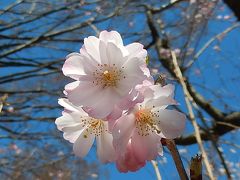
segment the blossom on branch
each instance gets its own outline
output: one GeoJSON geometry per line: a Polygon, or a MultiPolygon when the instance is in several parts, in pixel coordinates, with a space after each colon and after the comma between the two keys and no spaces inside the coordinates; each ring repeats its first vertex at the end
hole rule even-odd
{"type": "Polygon", "coordinates": [[[132,92],[137,85],[142,83],[147,77],[144,72],[145,61],[147,54],[146,50],[143,49],[143,45],[138,43],[134,43],[124,46],[120,34],[115,31],[108,32],[106,31],[102,31],[99,38],[92,36],[84,39],[84,44],[79,53],[73,53],[67,56],[67,59],[63,66],[63,74],[76,80],[74,88],[70,90],[66,89],[69,101],[75,105],[83,107],[92,117],[99,118],[104,118],[112,113],[115,107],[132,92]]]}
{"type": "Polygon", "coordinates": [[[120,172],[136,171],[144,166],[147,161],[154,160],[159,154],[162,155],[163,151],[161,142],[161,138],[172,139],[182,135],[185,125],[185,115],[175,110],[171,110],[165,109],[170,105],[177,105],[177,102],[173,99],[174,93],[174,86],[170,84],[164,86],[158,85],[154,85],[154,80],[150,73],[146,63],[147,52],[140,43],[134,43],[124,46],[122,39],[119,33],[115,31],[101,31],[99,38],[92,36],[84,39],[84,44],[80,50],[80,53],[73,53],[68,55],[63,67],[63,74],[70,77],[76,81],[66,85],[64,92],[67,98],[59,99],[59,104],[65,108],[61,115],[55,122],[59,130],[63,132],[63,137],[72,143],[74,143],[73,148],[74,153],[80,157],[86,156],[96,139],[97,153],[99,160],[104,163],[115,162],[117,167],[120,172]]]}
{"type": "Polygon", "coordinates": [[[74,144],[73,149],[75,154],[80,157],[84,157],[88,153],[94,142],[95,138],[97,143],[97,154],[99,159],[103,163],[111,162],[115,160],[115,152],[113,148],[112,141],[112,136],[108,130],[108,124],[106,121],[89,117],[82,109],[77,107],[73,105],[66,99],[59,99],[59,104],[65,108],[61,117],[57,118],[55,122],[59,130],[64,131],[63,137],[70,142],[74,144]]]}
{"type": "Polygon", "coordinates": [[[174,87],[171,85],[167,85],[163,87],[159,85],[153,85],[148,87],[144,92],[144,101],[136,105],[128,113],[117,120],[113,128],[113,143],[117,153],[125,157],[126,152],[128,148],[129,140],[131,143],[131,150],[137,160],[141,162],[152,160],[156,158],[158,154],[162,154],[161,138],[173,139],[181,135],[183,132],[185,125],[185,115],[177,111],[173,110],[168,110],[165,108],[169,105],[177,105],[176,101],[173,99],[173,95],[174,87]]]}

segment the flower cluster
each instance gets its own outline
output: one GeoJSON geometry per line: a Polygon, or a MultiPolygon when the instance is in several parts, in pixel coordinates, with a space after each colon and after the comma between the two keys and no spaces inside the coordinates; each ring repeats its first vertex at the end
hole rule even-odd
{"type": "Polygon", "coordinates": [[[140,43],[134,43],[124,46],[122,39],[119,33],[115,31],[101,31],[99,38],[92,36],[84,39],[84,44],[80,50],[80,53],[73,53],[68,55],[62,69],[65,76],[69,76],[76,81],[65,86],[64,93],[67,97],[59,99],[59,104],[65,108],[61,117],[57,118],[56,123],[58,129],[64,132],[63,137],[74,144],[72,149],[77,156],[83,157],[87,154],[96,139],[97,153],[99,160],[104,163],[111,162],[116,162],[117,169],[122,172],[135,171],[144,166],[147,161],[155,159],[159,154],[162,155],[161,137],[170,139],[175,138],[181,135],[185,126],[185,115],[174,110],[170,110],[166,109],[168,105],[177,105],[176,101],[173,99],[174,93],[174,86],[170,84],[162,87],[161,85],[154,85],[154,81],[147,67],[146,62],[147,52],[140,43]]]}

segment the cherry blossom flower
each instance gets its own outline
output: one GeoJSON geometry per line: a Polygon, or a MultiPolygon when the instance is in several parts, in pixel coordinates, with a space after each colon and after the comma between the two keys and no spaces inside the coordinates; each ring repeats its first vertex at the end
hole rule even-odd
{"type": "Polygon", "coordinates": [[[173,110],[168,110],[165,108],[169,105],[177,105],[176,101],[173,99],[174,87],[173,85],[167,85],[163,87],[159,85],[153,85],[144,91],[145,98],[143,102],[138,104],[130,110],[128,114],[123,116],[117,120],[113,128],[113,143],[118,155],[120,153],[123,157],[126,152],[129,141],[131,139],[131,150],[137,159],[138,161],[142,162],[147,160],[151,160],[156,158],[158,154],[162,154],[162,146],[160,141],[162,137],[169,139],[175,138],[181,135],[184,129],[185,125],[185,115],[177,111],[173,110]]]}
{"type": "Polygon", "coordinates": [[[114,109],[117,107],[120,111],[127,108],[120,108],[118,104],[124,104],[131,105],[132,97],[136,97],[130,93],[135,93],[135,87],[143,82],[147,78],[146,73],[146,65],[145,60],[147,55],[146,51],[140,43],[134,43],[124,46],[122,39],[119,33],[115,31],[108,32],[103,30],[100,34],[99,38],[92,36],[84,39],[84,44],[79,53],[73,53],[68,55],[63,67],[63,74],[70,77],[77,81],[66,86],[65,91],[70,102],[77,106],[83,106],[83,108],[91,117],[100,118],[104,118],[113,113],[114,109]],[[131,101],[125,101],[126,99],[131,101]]]}
{"type": "Polygon", "coordinates": [[[59,99],[59,104],[63,106],[65,109],[63,112],[61,117],[57,118],[55,122],[59,130],[64,131],[63,137],[70,142],[74,143],[73,148],[74,153],[78,156],[82,157],[86,156],[93,144],[96,137],[97,153],[100,161],[104,163],[111,162],[115,160],[115,152],[112,143],[112,136],[108,130],[108,125],[107,121],[102,120],[89,117],[85,111],[80,108],[73,105],[66,99],[59,99]]]}

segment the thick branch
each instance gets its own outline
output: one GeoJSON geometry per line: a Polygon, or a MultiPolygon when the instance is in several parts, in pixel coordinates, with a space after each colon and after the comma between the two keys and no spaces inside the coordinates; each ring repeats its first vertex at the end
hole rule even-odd
{"type": "Polygon", "coordinates": [[[238,21],[240,21],[240,1],[238,0],[223,0],[226,5],[232,10],[236,17],[237,17],[238,21]]]}
{"type": "MultiPolygon", "coordinates": [[[[211,132],[215,138],[217,138],[224,135],[229,132],[235,130],[240,127],[240,112],[234,112],[224,117],[222,121],[218,123],[218,122],[208,131],[211,132]],[[223,122],[225,123],[220,123],[223,122]]],[[[189,145],[194,144],[196,143],[196,139],[194,134],[192,134],[190,135],[176,139],[176,144],[181,145],[189,145]]],[[[208,141],[206,140],[211,140],[211,138],[208,134],[207,132],[201,131],[200,133],[202,140],[208,141]]]]}

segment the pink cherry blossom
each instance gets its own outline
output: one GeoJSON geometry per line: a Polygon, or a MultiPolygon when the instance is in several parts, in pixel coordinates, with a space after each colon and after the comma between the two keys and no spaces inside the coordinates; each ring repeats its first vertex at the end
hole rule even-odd
{"type": "Polygon", "coordinates": [[[116,118],[118,117],[122,110],[132,106],[133,97],[131,93],[135,94],[135,87],[140,84],[146,79],[148,78],[146,74],[146,65],[145,61],[147,54],[146,50],[143,49],[143,45],[139,43],[134,43],[124,46],[122,39],[119,33],[115,31],[108,32],[103,30],[100,34],[99,38],[92,36],[84,39],[84,44],[79,53],[73,53],[68,55],[63,67],[63,74],[70,77],[76,81],[65,87],[65,93],[70,102],[77,106],[83,106],[84,110],[91,116],[97,118],[104,118],[108,116],[116,118]],[[119,107],[124,104],[128,107],[119,107]],[[120,112],[114,112],[117,108],[120,112]],[[118,113],[118,116],[114,115],[118,113]]]}
{"type": "Polygon", "coordinates": [[[163,87],[159,85],[153,85],[148,87],[144,92],[144,96],[145,98],[143,102],[136,105],[128,114],[123,116],[117,120],[113,128],[113,143],[117,153],[123,156],[126,152],[129,141],[131,140],[131,151],[139,162],[155,159],[158,154],[162,154],[162,146],[160,141],[162,137],[170,139],[180,136],[183,132],[185,125],[185,115],[177,111],[173,110],[168,110],[165,108],[169,105],[177,105],[176,101],[173,99],[174,87],[173,85],[167,85],[163,87]]]}
{"type": "Polygon", "coordinates": [[[74,143],[73,148],[74,153],[78,156],[82,157],[86,156],[94,142],[95,138],[96,140],[98,157],[100,161],[104,163],[111,162],[115,160],[115,151],[112,144],[112,136],[108,130],[108,123],[104,120],[92,118],[87,115],[87,113],[80,108],[73,105],[66,99],[59,99],[59,104],[63,106],[65,109],[61,117],[57,118],[55,122],[59,130],[64,131],[63,137],[72,143],[74,143]]]}

